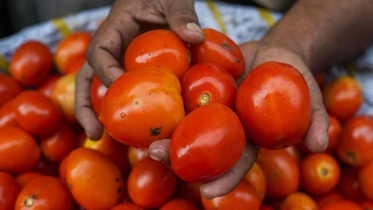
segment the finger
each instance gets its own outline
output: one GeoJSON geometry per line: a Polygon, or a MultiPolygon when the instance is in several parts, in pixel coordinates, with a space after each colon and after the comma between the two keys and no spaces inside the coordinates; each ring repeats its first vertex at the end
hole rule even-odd
{"type": "Polygon", "coordinates": [[[170,139],[162,139],[164,140],[159,140],[152,143],[149,147],[149,156],[153,159],[159,161],[160,161],[166,165],[167,167],[171,168],[169,153],[169,151],[170,139]]]}
{"type": "Polygon", "coordinates": [[[244,78],[245,78],[252,68],[253,62],[255,58],[255,56],[258,50],[262,45],[263,47],[263,43],[258,41],[250,41],[252,42],[247,42],[240,45],[239,46],[240,49],[244,56],[245,64],[245,70],[244,74],[237,82],[238,86],[241,83],[244,78]]]}
{"type": "Polygon", "coordinates": [[[173,0],[165,0],[163,4],[164,9],[166,18],[169,25],[172,30],[182,39],[186,42],[192,44],[202,44],[204,40],[204,36],[197,17],[194,6],[194,1],[192,0],[177,1],[173,0]]]}
{"type": "Polygon", "coordinates": [[[227,194],[233,190],[239,183],[250,169],[254,163],[258,153],[259,147],[255,145],[248,141],[247,141],[244,152],[239,160],[228,172],[224,174],[220,177],[212,181],[205,183],[201,184],[201,195],[209,199],[222,196],[227,194]]]}
{"type": "Polygon", "coordinates": [[[75,114],[78,121],[85,131],[87,135],[87,137],[93,140],[97,140],[101,138],[103,130],[103,128],[95,114],[92,108],[90,97],[90,89],[92,81],[93,75],[93,71],[91,67],[85,62],[76,77],[75,103],[75,114]]]}

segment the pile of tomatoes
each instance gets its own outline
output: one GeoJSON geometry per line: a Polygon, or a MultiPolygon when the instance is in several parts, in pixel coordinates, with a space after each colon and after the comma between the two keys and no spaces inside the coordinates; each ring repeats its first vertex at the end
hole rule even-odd
{"type": "Polygon", "coordinates": [[[102,137],[96,141],[88,138],[75,117],[75,76],[85,61],[85,55],[92,36],[87,32],[75,32],[63,39],[53,54],[44,44],[36,41],[29,41],[20,46],[15,53],[10,64],[9,75],[0,74],[0,209],[35,209],[140,210],[144,209],[177,210],[213,209],[292,210],[345,210],[373,209],[373,137],[373,116],[354,116],[364,100],[359,84],[353,77],[344,76],[324,85],[322,74],[316,77],[323,95],[324,104],[330,119],[328,149],[323,153],[311,153],[302,142],[311,123],[311,98],[306,82],[298,71],[290,65],[273,62],[267,62],[255,68],[246,76],[244,57],[237,45],[223,34],[212,29],[204,29],[205,41],[202,45],[190,46],[181,41],[175,33],[167,30],[153,30],[140,35],[130,43],[123,57],[125,74],[121,76],[107,89],[95,75],[92,81],[90,94],[93,111],[104,127],[102,137]],[[247,138],[261,146],[256,162],[235,189],[225,196],[212,199],[201,197],[199,188],[201,183],[213,180],[225,173],[239,160],[245,148],[247,138]],[[149,157],[148,146],[160,139],[170,139],[170,167],[149,157]],[[236,83],[245,76],[241,84],[236,83]]]}

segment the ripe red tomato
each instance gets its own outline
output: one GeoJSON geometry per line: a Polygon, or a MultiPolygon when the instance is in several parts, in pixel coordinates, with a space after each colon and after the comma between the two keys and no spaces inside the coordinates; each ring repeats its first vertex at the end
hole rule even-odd
{"type": "Polygon", "coordinates": [[[243,75],[245,67],[245,63],[243,55],[240,49],[229,37],[222,33],[216,30],[209,28],[204,28],[203,31],[205,38],[204,44],[199,45],[195,45],[191,46],[192,63],[195,64],[202,62],[211,62],[216,64],[222,67],[228,71],[236,81],[239,77],[243,75]]]}
{"type": "Polygon", "coordinates": [[[342,127],[338,119],[331,115],[329,115],[329,130],[328,128],[329,143],[327,148],[325,152],[332,153],[334,152],[336,146],[338,141],[339,141],[342,130],[342,127]]]}
{"type": "Polygon", "coordinates": [[[38,86],[37,90],[43,93],[43,95],[47,96],[49,98],[51,97],[52,91],[56,83],[59,78],[60,77],[56,75],[52,75],[47,79],[46,79],[44,83],[43,83],[39,86],[38,86]]]}
{"type": "Polygon", "coordinates": [[[338,200],[343,199],[343,197],[339,192],[335,191],[332,191],[330,192],[320,196],[316,197],[315,200],[319,208],[321,208],[328,203],[331,202],[338,200]]]}
{"type": "Polygon", "coordinates": [[[145,210],[145,209],[141,207],[136,204],[127,202],[128,203],[122,203],[117,205],[110,210],[145,210]]]}
{"type": "Polygon", "coordinates": [[[289,194],[297,191],[299,187],[299,168],[294,158],[293,158],[284,150],[269,150],[261,148],[258,155],[257,160],[263,171],[266,178],[266,182],[267,186],[266,193],[267,197],[274,198],[283,198],[289,194]]]}
{"type": "Polygon", "coordinates": [[[91,40],[91,36],[89,33],[83,32],[76,32],[71,34],[65,38],[58,44],[54,57],[58,70],[61,74],[66,74],[69,69],[74,62],[79,59],[86,56],[86,52],[88,48],[89,44],[91,40]]]}
{"type": "Polygon", "coordinates": [[[318,207],[316,203],[313,198],[311,198],[308,194],[301,192],[295,192],[293,193],[288,195],[285,199],[283,203],[280,208],[280,210],[290,210],[294,208],[295,209],[314,210],[318,210],[318,207]]]}
{"type": "Polygon", "coordinates": [[[128,193],[132,201],[137,204],[145,208],[158,208],[168,201],[168,200],[173,194],[176,188],[177,180],[177,176],[169,169],[160,162],[154,160],[148,157],[139,162],[131,171],[127,181],[128,185],[128,193]]]}
{"type": "Polygon", "coordinates": [[[12,100],[7,101],[4,105],[0,107],[0,129],[4,127],[11,126],[16,126],[17,124],[16,115],[16,111],[14,105],[15,99],[10,99],[12,100]]]}
{"type": "Polygon", "coordinates": [[[67,170],[66,172],[67,167],[67,163],[69,155],[67,155],[67,157],[66,155],[60,163],[58,169],[58,173],[59,177],[63,180],[66,180],[67,170]]]}
{"type": "Polygon", "coordinates": [[[93,150],[84,148],[79,148],[74,150],[69,154],[66,167],[66,181],[74,198],[80,205],[86,209],[94,210],[105,209],[110,209],[120,202],[120,200],[123,196],[124,188],[122,176],[117,166],[109,159],[105,155],[93,150]]]}
{"type": "Polygon", "coordinates": [[[191,201],[187,199],[179,198],[176,198],[169,200],[167,203],[162,206],[159,210],[192,210],[198,210],[197,206],[191,201]]]}
{"type": "Polygon", "coordinates": [[[148,147],[153,141],[161,139],[170,138],[176,127],[185,115],[179,80],[169,71],[157,69],[145,69],[126,73],[117,79],[108,89],[104,97],[99,119],[112,137],[121,142],[130,146],[139,147],[148,147]]]}
{"type": "Polygon", "coordinates": [[[182,179],[189,182],[204,182],[211,181],[229,170],[239,159],[244,149],[246,140],[244,130],[239,119],[233,110],[222,104],[209,104],[196,109],[190,113],[182,120],[173,133],[169,148],[171,164],[173,171],[182,179]]]}
{"type": "Polygon", "coordinates": [[[13,210],[19,191],[20,193],[21,188],[16,180],[9,174],[5,172],[0,171],[0,209],[5,210],[13,210]]]}
{"type": "Polygon", "coordinates": [[[212,63],[198,63],[190,68],[185,74],[181,81],[182,94],[186,111],[188,113],[197,108],[203,105],[214,103],[218,103],[223,104],[233,109],[234,107],[235,100],[237,89],[235,81],[231,75],[225,70],[219,66],[212,63]]]}
{"type": "Polygon", "coordinates": [[[17,176],[16,179],[16,180],[21,188],[23,188],[25,186],[31,181],[36,178],[43,176],[43,174],[39,172],[33,171],[30,171],[23,173],[17,176]]]}
{"type": "Polygon", "coordinates": [[[41,154],[37,144],[35,138],[20,128],[16,127],[7,127],[0,129],[0,170],[5,171],[10,173],[19,174],[30,170],[36,166],[40,158],[41,154]]]}
{"type": "Polygon", "coordinates": [[[259,210],[261,203],[256,191],[250,184],[245,181],[241,181],[235,189],[226,195],[218,197],[211,199],[207,199],[202,197],[203,206],[205,210],[212,210],[216,209],[225,210],[229,210],[233,209],[238,210],[248,210],[246,209],[255,210],[259,210]]]}
{"type": "Polygon", "coordinates": [[[328,83],[324,88],[322,92],[324,105],[328,113],[343,121],[353,116],[358,110],[362,104],[363,100],[363,95],[359,83],[353,78],[349,76],[344,76],[336,79],[328,83]]]}
{"type": "Polygon", "coordinates": [[[14,78],[4,74],[0,74],[0,107],[8,101],[14,98],[20,93],[21,93],[23,89],[22,87],[14,78]]]}
{"type": "Polygon", "coordinates": [[[355,203],[354,202],[342,199],[332,202],[330,202],[326,204],[322,207],[321,206],[320,210],[361,210],[361,208],[355,203]]]}
{"type": "Polygon", "coordinates": [[[16,201],[15,210],[28,209],[43,209],[66,210],[74,210],[74,201],[65,183],[58,178],[50,176],[42,176],[33,180],[26,185],[21,191],[18,196],[16,201]]]}
{"type": "Polygon", "coordinates": [[[173,31],[167,30],[159,29],[157,30],[153,30],[142,34],[138,36],[131,42],[126,50],[124,58],[125,65],[124,68],[126,72],[147,68],[156,68],[165,69],[173,72],[180,80],[189,68],[190,64],[190,53],[186,44],[173,31]]]}
{"type": "Polygon", "coordinates": [[[341,171],[341,176],[339,180],[337,188],[338,190],[342,195],[345,199],[356,201],[362,198],[363,198],[363,194],[360,188],[361,188],[360,183],[358,179],[358,168],[346,167],[341,171]]]}
{"type": "Polygon", "coordinates": [[[69,74],[76,75],[79,71],[83,65],[86,61],[86,58],[85,57],[81,57],[77,59],[78,60],[73,61],[68,70],[66,73],[67,74],[69,74]]]}
{"type": "Polygon", "coordinates": [[[200,185],[202,184],[198,183],[194,183],[186,182],[180,179],[179,179],[175,194],[175,197],[184,198],[185,198],[193,202],[197,205],[200,205],[202,201],[201,200],[200,185]]]}
{"type": "Polygon", "coordinates": [[[267,62],[258,66],[249,73],[238,88],[236,99],[236,106],[237,112],[244,126],[247,137],[259,146],[269,149],[278,149],[292,146],[300,142],[303,138],[308,130],[311,120],[311,107],[309,90],[305,80],[299,71],[293,67],[287,64],[274,62],[267,62]]]}
{"type": "Polygon", "coordinates": [[[266,191],[266,181],[264,173],[259,164],[255,162],[249,171],[245,176],[244,179],[250,183],[253,186],[257,193],[261,201],[263,201],[265,197],[266,191]]]}
{"type": "Polygon", "coordinates": [[[127,156],[128,154],[128,160],[131,167],[132,168],[139,162],[146,157],[150,156],[149,155],[148,150],[147,148],[140,148],[132,147],[128,147],[127,156]]]}
{"type": "Polygon", "coordinates": [[[342,131],[341,137],[337,145],[336,150],[337,155],[340,160],[352,166],[362,166],[367,164],[373,160],[373,121],[365,116],[357,116],[349,119],[344,125],[342,131]]]}
{"type": "Polygon", "coordinates": [[[340,176],[340,167],[337,161],[334,157],[327,153],[314,153],[304,158],[302,162],[300,167],[301,175],[301,185],[304,190],[309,193],[313,195],[321,195],[327,193],[331,191],[335,188],[338,183],[340,176]]]}
{"type": "Polygon", "coordinates": [[[301,153],[297,147],[298,146],[293,146],[285,148],[285,150],[290,156],[294,158],[299,165],[300,165],[302,158],[302,157],[301,153]]]}
{"type": "Polygon", "coordinates": [[[373,171],[373,161],[372,161],[360,169],[358,176],[358,179],[360,183],[360,187],[362,191],[365,196],[371,199],[373,199],[373,181],[372,177],[373,171]]]}
{"type": "Polygon", "coordinates": [[[35,86],[39,85],[46,80],[50,73],[52,69],[53,62],[52,55],[50,51],[47,46],[40,42],[36,41],[28,41],[21,45],[15,52],[10,63],[10,72],[15,79],[25,86],[35,86]]]}
{"type": "Polygon", "coordinates": [[[91,84],[90,95],[91,99],[92,107],[94,111],[97,116],[99,115],[102,103],[102,101],[107,90],[107,87],[102,84],[102,83],[97,76],[94,76],[91,84]]]}

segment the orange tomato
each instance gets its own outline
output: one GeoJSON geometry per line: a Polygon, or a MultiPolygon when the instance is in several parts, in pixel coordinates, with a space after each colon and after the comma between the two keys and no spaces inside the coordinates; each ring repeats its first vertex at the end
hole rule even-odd
{"type": "Polygon", "coordinates": [[[249,171],[245,176],[244,179],[250,183],[254,188],[256,190],[261,201],[263,201],[265,197],[266,191],[266,181],[264,173],[259,164],[255,162],[249,171]]]}
{"type": "Polygon", "coordinates": [[[325,152],[332,153],[334,152],[336,146],[338,141],[339,141],[342,130],[342,127],[338,119],[331,115],[329,115],[329,123],[330,121],[328,132],[329,139],[329,143],[327,148],[325,152]]]}
{"type": "Polygon", "coordinates": [[[36,178],[41,177],[39,176],[43,176],[43,174],[38,172],[32,171],[28,171],[30,172],[26,172],[21,174],[16,177],[16,180],[20,186],[22,188],[28,184],[28,183],[36,178]]]}
{"type": "Polygon", "coordinates": [[[58,173],[59,177],[63,180],[67,180],[66,179],[67,172],[66,171],[67,167],[68,155],[64,157],[60,163],[58,169],[58,173]]]}
{"type": "Polygon", "coordinates": [[[99,115],[102,103],[103,98],[106,93],[107,89],[107,87],[102,84],[102,83],[97,76],[94,76],[91,84],[90,95],[91,99],[92,107],[94,111],[97,116],[99,115]]]}
{"type": "Polygon", "coordinates": [[[298,208],[302,210],[318,210],[318,207],[316,203],[313,198],[312,198],[308,195],[306,193],[300,192],[295,192],[293,193],[288,195],[285,199],[283,203],[280,208],[280,210],[289,210],[294,208],[298,208]]]}
{"type": "Polygon", "coordinates": [[[60,77],[56,75],[52,75],[47,79],[46,78],[45,82],[38,86],[37,90],[43,93],[43,95],[47,96],[49,98],[51,97],[52,91],[56,83],[59,78],[60,77]]]}
{"type": "Polygon", "coordinates": [[[175,199],[171,199],[158,210],[193,210],[198,210],[197,206],[191,201],[187,199],[179,198],[173,198],[175,199]]]}
{"type": "Polygon", "coordinates": [[[363,198],[363,194],[360,188],[361,188],[360,181],[359,183],[358,176],[358,168],[346,167],[342,169],[341,175],[337,188],[338,190],[342,195],[345,199],[356,201],[362,198],[363,198]]]}
{"type": "Polygon", "coordinates": [[[4,105],[0,107],[0,129],[4,127],[11,126],[17,126],[16,114],[15,105],[14,107],[15,101],[15,99],[10,99],[12,100],[7,101],[4,105]]]}
{"type": "Polygon", "coordinates": [[[139,162],[146,157],[150,156],[149,155],[148,150],[147,148],[140,148],[132,147],[128,147],[127,156],[128,154],[128,160],[131,167],[132,168],[139,162]]]}
{"type": "Polygon", "coordinates": [[[136,204],[127,202],[128,203],[122,203],[117,205],[110,210],[145,210],[145,209],[141,207],[136,204]]]}
{"type": "Polygon", "coordinates": [[[0,74],[0,107],[8,101],[14,98],[20,93],[21,93],[23,89],[22,87],[14,78],[4,74],[0,74]]]}
{"type": "Polygon", "coordinates": [[[322,207],[321,206],[320,210],[361,210],[361,208],[355,203],[354,202],[342,199],[332,202],[330,202],[326,204],[322,207]]]}
{"type": "Polygon", "coordinates": [[[320,208],[327,204],[327,203],[342,199],[343,198],[341,194],[339,192],[335,191],[332,191],[330,192],[320,196],[316,197],[315,200],[319,208],[320,208]]]}
{"type": "Polygon", "coordinates": [[[50,51],[47,46],[40,42],[36,41],[27,41],[20,46],[15,52],[10,63],[9,70],[13,77],[18,81],[25,86],[35,86],[39,85],[46,80],[50,73],[52,69],[53,62],[52,55],[50,51]]]}
{"type": "Polygon", "coordinates": [[[373,171],[373,161],[372,161],[360,169],[358,175],[358,179],[360,183],[360,187],[362,191],[365,196],[371,199],[373,199],[373,181],[372,177],[373,171]]]}
{"type": "Polygon", "coordinates": [[[21,188],[15,178],[6,172],[0,171],[0,209],[5,210],[13,210],[19,191],[20,193],[21,188]]]}

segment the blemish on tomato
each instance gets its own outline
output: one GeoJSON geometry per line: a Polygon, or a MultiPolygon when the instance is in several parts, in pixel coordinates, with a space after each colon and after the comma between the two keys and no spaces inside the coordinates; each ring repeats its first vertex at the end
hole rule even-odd
{"type": "Polygon", "coordinates": [[[152,136],[156,136],[160,134],[162,127],[161,125],[160,127],[154,128],[150,128],[150,135],[152,136]]]}
{"type": "Polygon", "coordinates": [[[357,159],[354,153],[350,152],[347,152],[346,155],[346,159],[351,162],[353,162],[353,163],[357,161],[356,159],[357,159]]]}
{"type": "Polygon", "coordinates": [[[24,206],[29,207],[33,207],[33,206],[35,202],[35,195],[32,195],[28,197],[24,200],[24,206]]]}
{"type": "Polygon", "coordinates": [[[122,112],[121,114],[120,112],[120,117],[122,118],[126,117],[126,113],[122,112]]]}

